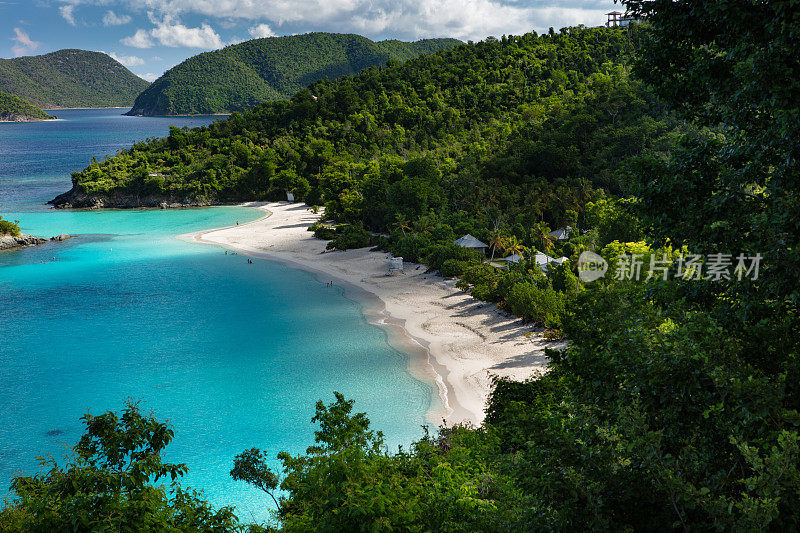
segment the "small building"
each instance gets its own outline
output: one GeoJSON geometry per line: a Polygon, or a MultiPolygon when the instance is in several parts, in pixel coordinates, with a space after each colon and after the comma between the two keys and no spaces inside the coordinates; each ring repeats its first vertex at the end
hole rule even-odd
{"type": "Polygon", "coordinates": [[[534,257],[534,261],[541,270],[546,273],[548,268],[549,264],[555,261],[554,259],[546,254],[539,252],[537,252],[534,257]]]}
{"type": "Polygon", "coordinates": [[[560,240],[568,240],[573,230],[570,226],[565,226],[567,227],[560,228],[550,232],[549,235],[555,239],[560,240]]]}
{"type": "MultiPolygon", "coordinates": [[[[541,270],[546,273],[548,264],[553,263],[559,263],[559,260],[553,258],[541,252],[537,252],[533,257],[534,261],[541,270]]],[[[500,260],[509,263],[517,263],[524,259],[518,254],[514,254],[500,260]]]]}
{"type": "Polygon", "coordinates": [[[480,241],[472,235],[468,234],[454,241],[454,244],[461,247],[466,248],[476,249],[485,254],[488,248],[488,245],[480,241]]]}
{"type": "Polygon", "coordinates": [[[628,26],[631,22],[636,22],[639,20],[637,18],[623,13],[618,11],[613,11],[607,14],[608,20],[607,18],[606,27],[617,27],[624,28],[628,26]]]}
{"type": "Polygon", "coordinates": [[[518,254],[513,254],[513,255],[500,259],[501,261],[505,261],[511,263],[517,263],[523,259],[523,257],[518,254]]]}

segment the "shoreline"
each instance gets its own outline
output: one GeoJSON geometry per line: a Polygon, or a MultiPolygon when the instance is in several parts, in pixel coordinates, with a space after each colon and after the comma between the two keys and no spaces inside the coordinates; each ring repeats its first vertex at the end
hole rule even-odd
{"type": "Polygon", "coordinates": [[[534,328],[498,309],[495,304],[477,300],[455,287],[455,281],[427,272],[426,266],[406,262],[404,274],[388,275],[388,252],[372,252],[367,248],[343,251],[325,251],[326,241],[318,240],[306,229],[320,217],[309,213],[305,204],[282,202],[251,202],[238,205],[264,210],[266,216],[242,225],[198,231],[177,236],[181,240],[219,246],[257,258],[276,261],[311,272],[328,280],[333,279],[363,305],[363,313],[368,323],[379,326],[387,332],[387,340],[391,346],[409,355],[408,370],[412,376],[431,385],[438,398],[432,397],[427,419],[434,424],[482,423],[493,375],[519,380],[525,379],[545,369],[544,347],[559,347],[562,343],[547,343],[534,328]]]}
{"type": "Polygon", "coordinates": [[[55,107],[44,109],[42,109],[46,111],[50,110],[52,111],[65,110],[81,110],[104,109],[128,109],[128,107],[115,107],[110,107],[55,107]]]}

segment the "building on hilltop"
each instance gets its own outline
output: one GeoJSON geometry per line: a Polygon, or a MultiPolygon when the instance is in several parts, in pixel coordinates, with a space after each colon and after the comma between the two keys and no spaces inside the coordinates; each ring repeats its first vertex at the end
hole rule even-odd
{"type": "Polygon", "coordinates": [[[640,20],[633,16],[617,11],[613,11],[607,14],[608,19],[606,23],[606,27],[617,27],[624,28],[628,26],[631,22],[636,22],[640,20]]]}

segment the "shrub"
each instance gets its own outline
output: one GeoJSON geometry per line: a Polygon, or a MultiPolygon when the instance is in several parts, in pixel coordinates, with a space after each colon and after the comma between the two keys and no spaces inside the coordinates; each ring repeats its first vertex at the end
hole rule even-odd
{"type": "Polygon", "coordinates": [[[427,254],[426,262],[432,269],[441,271],[445,263],[449,260],[455,260],[461,262],[477,261],[482,257],[481,253],[474,250],[458,246],[452,243],[432,247],[432,251],[427,254]]]}
{"type": "Polygon", "coordinates": [[[21,232],[21,228],[19,227],[17,223],[6,220],[4,220],[0,216],[0,235],[6,235],[19,236],[21,232]]]}
{"type": "Polygon", "coordinates": [[[326,249],[332,249],[345,250],[349,249],[362,248],[370,245],[370,234],[360,226],[346,226],[340,235],[337,236],[326,245],[326,249]]]}
{"type": "Polygon", "coordinates": [[[394,248],[395,255],[403,257],[406,261],[413,262],[420,262],[424,251],[430,247],[431,243],[429,236],[422,234],[408,234],[399,238],[394,248]]]}
{"type": "Polygon", "coordinates": [[[561,324],[561,318],[565,308],[566,299],[565,295],[556,291],[552,287],[538,288],[533,282],[521,282],[512,286],[506,298],[506,304],[511,312],[522,317],[526,320],[534,321],[542,324],[549,328],[559,328],[561,324]]]}
{"type": "Polygon", "coordinates": [[[326,240],[332,240],[337,237],[337,233],[335,229],[327,226],[320,222],[317,222],[310,226],[308,230],[314,232],[314,236],[319,239],[326,240]]]}
{"type": "Polygon", "coordinates": [[[469,266],[469,262],[456,259],[447,259],[442,265],[439,270],[442,276],[447,277],[460,277],[469,266]]]}
{"type": "Polygon", "coordinates": [[[472,285],[472,289],[471,294],[476,298],[487,301],[496,301],[500,298],[497,292],[497,285],[501,278],[501,274],[493,267],[487,264],[481,263],[467,268],[463,274],[463,280],[472,285]]]}

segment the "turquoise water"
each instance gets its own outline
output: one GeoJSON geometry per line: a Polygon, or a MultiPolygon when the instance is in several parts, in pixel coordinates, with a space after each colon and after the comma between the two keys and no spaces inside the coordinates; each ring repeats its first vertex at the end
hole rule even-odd
{"type": "Polygon", "coordinates": [[[254,209],[229,207],[189,210],[56,211],[44,209],[41,203],[69,187],[68,170],[82,167],[100,145],[110,153],[137,138],[165,134],[169,123],[183,120],[118,117],[110,110],[72,111],[58,111],[64,122],[0,125],[0,215],[21,221],[26,232],[47,236],[62,233],[80,234],[71,241],[0,253],[0,497],[5,495],[13,472],[36,472],[35,456],[48,453],[61,458],[66,444],[73,444],[82,433],[81,414],[121,408],[125,399],[141,400],[144,408],[173,423],[176,436],[166,455],[168,460],[188,463],[190,471],[183,484],[203,489],[214,505],[235,504],[242,519],[266,519],[268,501],[257,491],[228,477],[234,454],[253,446],[276,451],[302,452],[313,439],[312,410],[317,399],[331,400],[334,389],[354,399],[393,446],[419,438],[433,389],[407,374],[407,356],[388,346],[385,331],[366,323],[359,304],[338,287],[330,289],[314,275],[261,259],[249,264],[243,255],[227,255],[219,248],[175,240],[177,234],[249,221],[261,215],[254,209]]]}

